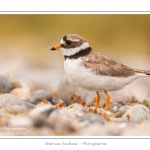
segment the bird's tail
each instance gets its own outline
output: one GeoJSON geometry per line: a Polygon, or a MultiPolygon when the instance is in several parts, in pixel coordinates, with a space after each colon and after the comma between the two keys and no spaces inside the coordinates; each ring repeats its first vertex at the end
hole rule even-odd
{"type": "Polygon", "coordinates": [[[146,75],[150,76],[150,71],[149,70],[145,70],[135,69],[135,72],[138,73],[142,73],[146,75]]]}

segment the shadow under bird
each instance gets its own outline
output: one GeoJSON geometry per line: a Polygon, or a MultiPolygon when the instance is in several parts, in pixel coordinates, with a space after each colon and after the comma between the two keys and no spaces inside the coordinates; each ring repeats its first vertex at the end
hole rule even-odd
{"type": "Polygon", "coordinates": [[[96,105],[94,111],[95,112],[97,112],[100,100],[100,96],[99,92],[104,92],[106,96],[106,101],[105,110],[108,110],[108,108],[110,101],[110,97],[108,93],[108,91],[116,91],[121,89],[132,82],[136,79],[140,77],[146,77],[150,76],[150,71],[147,70],[135,69],[128,67],[116,61],[93,50],[90,46],[86,39],[79,35],[75,34],[68,34],[61,39],[60,43],[56,46],[51,48],[51,50],[60,50],[64,56],[65,60],[64,61],[64,69],[67,75],[73,82],[81,87],[91,91],[95,91],[96,93],[96,105]]]}

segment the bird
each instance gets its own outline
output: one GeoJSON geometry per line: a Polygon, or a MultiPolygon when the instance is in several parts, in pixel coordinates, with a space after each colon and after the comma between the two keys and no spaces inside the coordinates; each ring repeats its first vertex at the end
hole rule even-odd
{"type": "Polygon", "coordinates": [[[104,92],[106,97],[106,103],[104,109],[106,111],[107,111],[111,100],[110,95],[107,93],[110,91],[117,91],[123,88],[127,85],[134,81],[136,79],[140,77],[146,77],[150,76],[150,71],[148,70],[134,69],[127,66],[110,58],[95,51],[91,48],[87,40],[83,37],[77,34],[67,34],[61,39],[59,44],[51,48],[51,50],[60,50],[62,53],[64,57],[64,69],[67,75],[72,81],[74,83],[81,87],[90,91],[95,91],[96,93],[96,103],[93,111],[97,113],[100,101],[100,96],[99,92],[104,92]]]}

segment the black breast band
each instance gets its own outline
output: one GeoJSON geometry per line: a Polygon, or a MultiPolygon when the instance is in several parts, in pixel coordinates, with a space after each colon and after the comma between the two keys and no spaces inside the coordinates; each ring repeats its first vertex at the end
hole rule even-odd
{"type": "Polygon", "coordinates": [[[93,48],[89,47],[85,49],[80,51],[80,52],[77,53],[73,55],[69,56],[64,56],[66,61],[67,57],[69,59],[78,59],[79,57],[83,57],[89,54],[92,49],[93,48]]]}

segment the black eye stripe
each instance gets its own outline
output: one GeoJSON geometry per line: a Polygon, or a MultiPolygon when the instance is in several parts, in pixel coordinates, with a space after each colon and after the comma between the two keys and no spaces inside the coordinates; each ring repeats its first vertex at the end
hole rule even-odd
{"type": "Polygon", "coordinates": [[[63,37],[63,39],[66,43],[67,44],[71,44],[71,41],[69,40],[67,40],[67,35],[63,37]]]}
{"type": "Polygon", "coordinates": [[[66,43],[67,40],[67,35],[63,37],[63,39],[66,43]]]}

